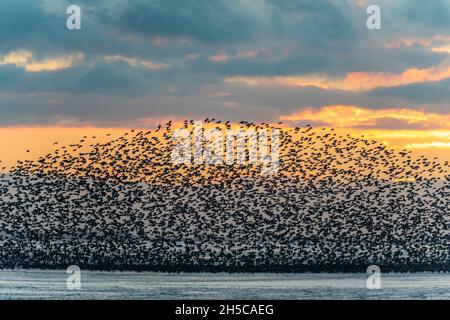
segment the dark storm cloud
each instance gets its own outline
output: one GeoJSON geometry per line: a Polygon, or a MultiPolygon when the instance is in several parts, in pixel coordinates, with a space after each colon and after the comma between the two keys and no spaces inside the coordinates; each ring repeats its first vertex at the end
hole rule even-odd
{"type": "Polygon", "coordinates": [[[450,107],[448,105],[450,102],[450,79],[446,79],[441,81],[414,84],[387,88],[379,88],[372,91],[370,95],[374,96],[392,98],[399,98],[410,102],[422,104],[430,104],[447,103],[447,106],[441,111],[449,111],[450,107]]]}
{"type": "Polygon", "coordinates": [[[379,72],[390,72],[399,73],[412,67],[421,68],[428,68],[441,62],[446,58],[445,54],[436,53],[432,54],[421,47],[416,50],[408,50],[404,48],[393,49],[377,46],[358,47],[350,44],[343,44],[332,50],[322,50],[312,53],[310,49],[300,47],[283,59],[268,60],[263,57],[252,59],[233,59],[219,63],[210,61],[206,56],[192,64],[192,72],[214,72],[221,75],[268,76],[303,75],[317,73],[327,74],[331,76],[343,76],[349,72],[370,72],[375,70],[379,72]],[[357,50],[358,54],[348,54],[357,50]]]}
{"type": "MultiPolygon", "coordinates": [[[[380,109],[403,108],[421,110],[424,108],[431,112],[444,113],[448,113],[449,107],[445,101],[427,104],[422,101],[415,101],[414,98],[408,99],[404,96],[396,95],[374,91],[363,92],[338,90],[325,90],[314,86],[298,87],[285,87],[261,86],[247,87],[243,85],[233,85],[225,87],[230,96],[215,98],[224,101],[233,101],[238,105],[247,106],[251,105],[274,109],[274,114],[287,114],[307,108],[320,108],[324,106],[339,105],[343,105],[356,106],[371,109],[380,109]]],[[[449,86],[446,91],[450,91],[449,86]]]]}
{"type": "MultiPolygon", "coordinates": [[[[65,8],[68,1],[25,1],[3,0],[0,5],[0,38],[2,42],[0,54],[20,48],[43,54],[51,55],[57,52],[67,52],[80,51],[86,54],[121,54],[147,58],[182,57],[188,53],[199,53],[208,56],[218,50],[237,51],[247,48],[265,48],[272,51],[291,47],[290,53],[280,59],[276,57],[272,60],[262,55],[253,61],[233,61],[219,70],[221,74],[237,73],[241,67],[243,74],[275,74],[320,72],[341,73],[351,70],[400,70],[413,66],[428,66],[443,59],[442,55],[425,51],[421,48],[390,50],[385,49],[379,39],[365,29],[365,13],[363,9],[356,10],[362,19],[354,19],[354,3],[345,1],[281,0],[254,1],[234,0],[172,0],[88,1],[82,0],[76,1],[82,8],[82,31],[69,32],[65,27],[65,8]],[[157,36],[171,40],[163,46],[154,45],[151,40],[157,36]],[[177,38],[187,40],[181,45],[176,45],[177,38]]],[[[214,64],[207,64],[202,67],[215,73],[217,68],[214,64]]]]}
{"type": "Polygon", "coordinates": [[[329,1],[319,1],[309,0],[301,1],[279,0],[267,0],[268,5],[272,8],[272,20],[275,30],[284,35],[291,36],[296,36],[296,40],[307,45],[312,45],[316,47],[327,47],[328,42],[345,41],[354,40],[357,36],[357,27],[351,19],[350,9],[350,5],[344,1],[339,2],[329,1]]]}

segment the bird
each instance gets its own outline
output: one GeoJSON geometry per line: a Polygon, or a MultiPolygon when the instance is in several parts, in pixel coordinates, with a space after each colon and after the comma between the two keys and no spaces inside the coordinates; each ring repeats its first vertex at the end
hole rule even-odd
{"type": "MultiPolygon", "coordinates": [[[[450,186],[449,163],[423,156],[416,159],[410,151],[392,149],[377,141],[350,134],[337,135],[334,128],[294,127],[279,128],[279,124],[224,121],[207,117],[203,122],[224,133],[231,127],[247,132],[255,131],[267,134],[273,130],[279,133],[278,170],[268,175],[261,174],[264,164],[273,154],[260,154],[261,150],[239,150],[238,143],[231,148],[234,154],[241,155],[244,161],[187,163],[175,161],[173,154],[172,128],[176,122],[169,121],[154,132],[132,129],[113,139],[81,138],[77,144],[59,146],[56,142],[53,151],[34,160],[19,161],[0,176],[0,231],[1,251],[0,268],[58,268],[77,262],[87,269],[108,270],[215,272],[364,272],[369,264],[379,264],[388,271],[450,271],[448,225],[450,202],[450,186]],[[251,164],[251,156],[259,159],[251,164]]],[[[184,120],[181,127],[194,135],[194,120],[184,120]]],[[[208,142],[202,136],[192,138],[206,147],[208,142]]],[[[252,141],[246,136],[245,146],[252,141]]]]}

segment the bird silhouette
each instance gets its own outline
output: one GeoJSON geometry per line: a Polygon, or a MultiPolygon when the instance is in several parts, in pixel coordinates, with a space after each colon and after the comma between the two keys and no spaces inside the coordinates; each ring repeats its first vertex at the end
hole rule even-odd
{"type": "MultiPolygon", "coordinates": [[[[250,162],[250,158],[269,159],[257,149],[241,150],[237,144],[231,150],[246,160],[240,163],[221,161],[194,163],[179,162],[173,155],[174,142],[171,136],[176,122],[158,125],[156,132],[131,130],[116,138],[101,143],[94,135],[89,140],[86,135],[76,144],[60,147],[34,160],[21,161],[0,176],[0,268],[64,268],[74,263],[85,269],[117,270],[267,272],[311,272],[364,271],[369,264],[377,264],[387,271],[450,271],[449,234],[450,210],[450,178],[448,161],[440,162],[438,158],[414,157],[408,149],[398,151],[362,136],[338,135],[333,128],[279,128],[269,124],[244,121],[237,123],[206,118],[206,125],[224,132],[233,127],[244,132],[279,130],[279,168],[271,175],[262,175],[264,161],[250,162]]],[[[208,144],[207,138],[194,136],[194,120],[184,120],[181,126],[193,136],[193,141],[206,148],[208,144]]],[[[249,144],[252,137],[246,136],[245,145],[249,144]]],[[[222,152],[227,148],[224,138],[222,152]]]]}

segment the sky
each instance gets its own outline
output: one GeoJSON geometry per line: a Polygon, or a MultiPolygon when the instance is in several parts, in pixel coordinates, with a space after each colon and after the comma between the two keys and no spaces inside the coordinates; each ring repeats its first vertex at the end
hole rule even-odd
{"type": "Polygon", "coordinates": [[[393,146],[450,159],[450,0],[164,0],[69,0],[0,0],[0,158],[8,165],[17,159],[30,156],[25,150],[41,153],[51,149],[53,141],[74,142],[86,132],[100,134],[107,131],[119,133],[128,128],[153,128],[157,123],[169,120],[214,118],[233,121],[274,122],[282,121],[291,126],[310,124],[317,126],[332,127],[355,134],[367,134],[393,146]],[[66,25],[66,8],[73,3],[81,8],[81,30],[67,30],[66,25]],[[381,8],[381,30],[370,30],[366,27],[367,7],[374,4],[381,8]]]}

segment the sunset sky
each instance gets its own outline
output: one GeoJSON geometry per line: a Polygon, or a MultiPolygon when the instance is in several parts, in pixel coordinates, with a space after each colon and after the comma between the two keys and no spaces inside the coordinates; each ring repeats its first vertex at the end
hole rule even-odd
{"type": "Polygon", "coordinates": [[[200,119],[207,117],[233,121],[274,122],[282,121],[293,126],[309,123],[316,126],[334,127],[346,132],[368,135],[398,148],[407,148],[416,152],[450,159],[450,0],[372,0],[110,0],[98,1],[76,0],[1,0],[0,6],[0,158],[7,167],[16,160],[42,154],[52,149],[53,142],[72,143],[85,134],[104,136],[107,131],[117,135],[127,128],[154,128],[156,124],[167,120],[200,119]],[[69,31],[66,27],[66,7],[71,4],[80,5],[82,12],[82,29],[69,31]],[[368,30],[366,26],[366,7],[372,3],[381,7],[382,30],[368,30]]]}

